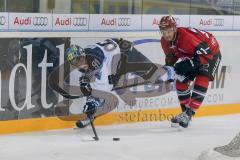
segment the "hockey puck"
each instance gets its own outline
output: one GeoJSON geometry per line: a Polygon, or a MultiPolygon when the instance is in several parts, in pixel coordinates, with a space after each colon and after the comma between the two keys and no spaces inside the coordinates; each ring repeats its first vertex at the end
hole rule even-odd
{"type": "Polygon", "coordinates": [[[114,136],[113,141],[119,141],[121,139],[116,137],[115,137],[114,136]]]}

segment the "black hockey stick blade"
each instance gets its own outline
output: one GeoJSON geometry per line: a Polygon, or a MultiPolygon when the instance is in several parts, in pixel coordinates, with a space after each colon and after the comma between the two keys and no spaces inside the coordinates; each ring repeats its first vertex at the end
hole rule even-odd
{"type": "Polygon", "coordinates": [[[93,124],[94,118],[90,118],[90,122],[94,135],[93,139],[96,141],[100,140],[99,139],[98,135],[96,131],[94,123],[93,124]]]}

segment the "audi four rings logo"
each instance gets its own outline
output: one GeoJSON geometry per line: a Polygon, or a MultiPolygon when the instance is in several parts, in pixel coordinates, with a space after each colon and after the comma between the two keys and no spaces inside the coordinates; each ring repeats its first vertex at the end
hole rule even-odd
{"type": "Polygon", "coordinates": [[[4,16],[0,16],[0,25],[5,25],[6,23],[6,17],[4,16]]]}
{"type": "Polygon", "coordinates": [[[119,18],[118,21],[118,26],[130,26],[131,24],[131,18],[119,18]]]}
{"type": "Polygon", "coordinates": [[[33,17],[33,25],[36,26],[47,26],[48,24],[48,18],[46,17],[33,17]]]}
{"type": "Polygon", "coordinates": [[[224,19],[220,18],[215,18],[214,21],[213,25],[214,23],[214,26],[224,26],[224,19]]]}
{"type": "Polygon", "coordinates": [[[73,19],[73,25],[76,26],[87,26],[88,22],[87,24],[87,18],[83,17],[77,17],[73,19]]]}

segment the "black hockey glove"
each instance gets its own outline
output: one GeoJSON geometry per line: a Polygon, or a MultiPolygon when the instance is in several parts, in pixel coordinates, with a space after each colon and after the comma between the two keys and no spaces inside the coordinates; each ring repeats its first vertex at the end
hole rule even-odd
{"type": "Polygon", "coordinates": [[[120,38],[117,43],[118,43],[121,53],[124,53],[132,50],[133,44],[132,42],[125,40],[121,38],[120,38]]]}
{"type": "Polygon", "coordinates": [[[109,85],[110,84],[116,85],[118,82],[120,77],[118,76],[120,75],[109,75],[108,78],[109,85]]]}
{"type": "Polygon", "coordinates": [[[87,77],[83,76],[84,77],[80,77],[79,80],[80,85],[80,89],[84,96],[90,96],[92,94],[92,90],[89,79],[87,77]]]}
{"type": "Polygon", "coordinates": [[[87,114],[88,118],[93,118],[93,116],[96,112],[97,107],[101,106],[101,102],[99,98],[95,98],[91,96],[87,98],[87,101],[85,105],[84,106],[83,112],[87,114]]]}
{"type": "Polygon", "coordinates": [[[188,83],[189,79],[183,75],[180,75],[176,74],[175,78],[179,81],[183,83],[188,83]]]}
{"type": "Polygon", "coordinates": [[[181,75],[186,75],[187,73],[196,71],[197,72],[198,67],[199,69],[200,63],[200,62],[198,58],[194,59],[187,59],[177,63],[174,65],[174,69],[176,73],[176,74],[181,75]]]}

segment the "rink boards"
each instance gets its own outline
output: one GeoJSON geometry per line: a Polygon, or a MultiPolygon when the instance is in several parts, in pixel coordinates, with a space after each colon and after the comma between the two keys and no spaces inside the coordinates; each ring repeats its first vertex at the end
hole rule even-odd
{"type": "MultiPolygon", "coordinates": [[[[47,68],[51,68],[52,65],[47,61],[48,57],[44,55],[39,62],[33,61],[36,54],[32,53],[31,46],[26,46],[27,54],[24,62],[20,61],[8,68],[1,69],[1,87],[0,126],[0,134],[14,133],[19,132],[46,130],[65,128],[70,128],[74,126],[75,119],[71,117],[64,119],[55,115],[54,109],[56,102],[52,102],[48,93],[44,90],[47,85],[46,76],[47,73],[42,71],[47,68]],[[26,79],[23,75],[20,79],[16,79],[17,67],[24,68],[26,79]],[[39,71],[39,82],[36,75],[39,71]],[[33,84],[37,85],[34,89],[33,84]],[[29,66],[35,66],[29,69],[29,66]],[[37,91],[38,87],[42,89],[37,91]]],[[[205,98],[203,106],[198,112],[196,116],[204,116],[240,113],[240,106],[239,102],[240,96],[238,92],[240,74],[239,67],[240,69],[239,58],[240,48],[238,47],[240,39],[240,33],[235,31],[213,32],[220,44],[221,48],[221,52],[223,57],[215,79],[209,86],[209,91],[205,98]]],[[[67,32],[52,32],[48,33],[40,32],[38,33],[34,32],[3,32],[0,39],[11,38],[13,39],[31,37],[37,38],[42,37],[50,37],[61,38],[69,37],[72,44],[76,44],[83,46],[100,41],[110,37],[122,37],[128,40],[135,42],[135,47],[142,53],[155,63],[164,64],[164,55],[159,42],[160,37],[158,32],[67,32]]],[[[154,96],[146,98],[136,98],[136,104],[132,106],[128,105],[118,96],[114,93],[118,98],[118,105],[114,111],[97,119],[96,122],[97,125],[106,125],[147,121],[160,121],[169,119],[174,115],[180,112],[177,98],[175,90],[160,96],[154,96]]],[[[80,113],[85,102],[81,97],[73,101],[68,110],[73,114],[80,113]]],[[[78,73],[77,71],[70,74],[70,83],[77,86],[78,84],[78,73]]],[[[135,87],[131,90],[134,94],[140,90],[147,92],[151,86],[145,86],[141,88],[135,87]]],[[[60,63],[63,61],[64,45],[58,45],[60,52],[59,58],[60,63]]],[[[58,102],[62,101],[63,97],[59,96],[58,94],[54,93],[58,102]]]]}

